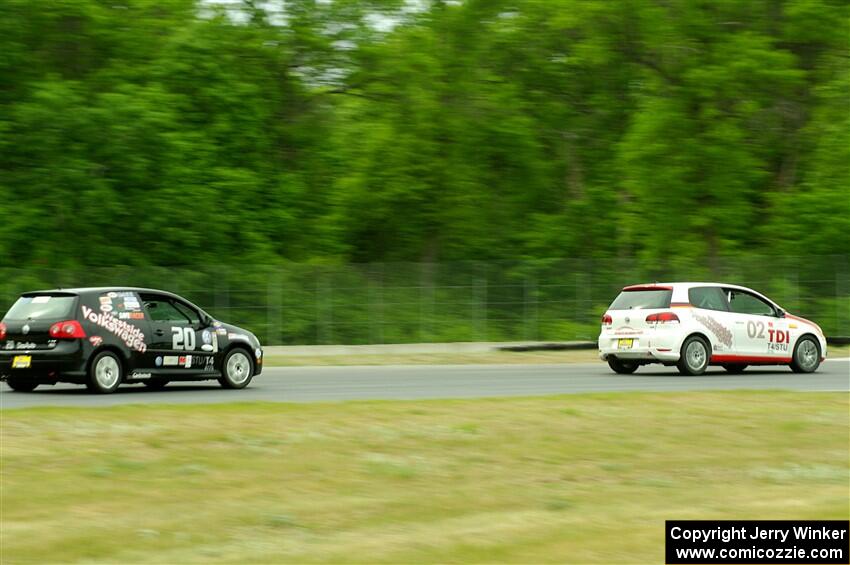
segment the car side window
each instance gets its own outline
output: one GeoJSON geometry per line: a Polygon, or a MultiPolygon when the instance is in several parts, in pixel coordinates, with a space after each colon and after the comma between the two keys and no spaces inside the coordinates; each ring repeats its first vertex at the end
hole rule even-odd
{"type": "Polygon", "coordinates": [[[173,305],[178,311],[182,313],[185,318],[189,320],[191,324],[196,325],[200,323],[200,317],[197,311],[184,303],[175,301],[173,305]]]}
{"type": "Polygon", "coordinates": [[[718,287],[695,287],[688,290],[689,301],[692,306],[703,309],[723,311],[729,311],[726,295],[722,289],[718,287]]]}
{"type": "Polygon", "coordinates": [[[150,319],[155,322],[168,322],[186,324],[190,324],[190,319],[178,309],[168,300],[163,298],[153,297],[147,298],[143,296],[144,305],[150,319]]]}
{"type": "Polygon", "coordinates": [[[747,292],[734,289],[728,290],[730,310],[735,313],[747,314],[754,315],[771,316],[775,315],[775,311],[772,305],[766,302],[760,298],[747,292]]]}

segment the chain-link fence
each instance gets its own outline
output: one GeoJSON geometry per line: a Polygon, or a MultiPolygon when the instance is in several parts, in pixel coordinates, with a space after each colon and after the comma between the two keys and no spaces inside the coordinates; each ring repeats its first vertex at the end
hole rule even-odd
{"type": "Polygon", "coordinates": [[[817,321],[828,335],[850,335],[850,273],[847,255],[811,257],[779,257],[749,256],[704,263],[676,260],[651,265],[635,260],[609,259],[582,260],[556,259],[498,262],[402,263],[319,265],[284,263],[277,265],[214,266],[203,268],[117,267],[68,270],[45,268],[0,268],[0,307],[5,311],[22,291],[57,287],[130,285],[166,289],[187,297],[217,318],[249,328],[266,344],[353,344],[426,342],[596,339],[601,315],[623,285],[644,282],[682,280],[707,280],[743,284],[763,292],[791,312],[817,321]]]}

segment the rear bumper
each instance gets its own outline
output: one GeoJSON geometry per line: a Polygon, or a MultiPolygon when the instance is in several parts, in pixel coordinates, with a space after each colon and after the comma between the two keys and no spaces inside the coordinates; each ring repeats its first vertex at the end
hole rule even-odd
{"type": "Polygon", "coordinates": [[[681,344],[678,343],[678,336],[667,332],[645,332],[639,335],[617,335],[613,333],[604,333],[599,336],[598,341],[599,357],[603,360],[613,357],[620,359],[650,362],[674,363],[679,360],[681,344]],[[633,339],[631,347],[620,347],[620,339],[633,339]]]}
{"type": "Polygon", "coordinates": [[[30,378],[43,382],[53,382],[64,379],[75,380],[85,377],[87,360],[79,343],[75,341],[59,342],[53,350],[15,351],[9,350],[0,350],[0,380],[4,380],[10,376],[30,378]],[[13,358],[22,355],[31,356],[31,362],[30,367],[25,369],[12,368],[13,358]]]}

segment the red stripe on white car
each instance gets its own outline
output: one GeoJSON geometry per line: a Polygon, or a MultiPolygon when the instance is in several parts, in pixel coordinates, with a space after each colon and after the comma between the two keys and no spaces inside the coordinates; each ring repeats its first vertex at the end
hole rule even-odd
{"type": "Polygon", "coordinates": [[[758,363],[779,364],[790,363],[792,359],[790,357],[786,358],[781,357],[761,356],[731,355],[712,355],[711,362],[718,363],[758,363]]]}

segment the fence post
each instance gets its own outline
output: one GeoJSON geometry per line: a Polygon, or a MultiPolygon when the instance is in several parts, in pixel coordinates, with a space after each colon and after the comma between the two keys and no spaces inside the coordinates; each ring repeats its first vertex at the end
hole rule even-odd
{"type": "Polygon", "coordinates": [[[383,263],[372,264],[369,269],[368,286],[369,338],[370,343],[383,343],[383,263]],[[377,278],[377,283],[372,280],[377,278]]]}
{"type": "Polygon", "coordinates": [[[530,278],[526,275],[523,286],[523,339],[526,341],[530,341],[531,337],[531,329],[530,322],[531,318],[530,313],[530,278]]]}
{"type": "Polygon", "coordinates": [[[488,341],[488,328],[487,295],[488,291],[486,274],[484,278],[479,280],[479,298],[478,302],[479,306],[479,312],[480,326],[479,333],[482,341],[488,341]]]}
{"type": "Polygon", "coordinates": [[[268,344],[273,345],[282,343],[280,327],[281,315],[282,292],[280,282],[280,267],[273,267],[270,272],[268,281],[267,314],[267,333],[266,340],[268,344]]]}
{"type": "Polygon", "coordinates": [[[846,309],[842,312],[841,304],[844,303],[846,308],[848,302],[841,299],[848,293],[845,287],[842,295],[842,286],[846,286],[845,282],[848,275],[846,265],[846,259],[841,262],[841,266],[835,270],[836,282],[836,292],[837,328],[841,334],[845,336],[850,334],[850,324],[848,320],[844,320],[845,315],[850,316],[850,309],[846,309]]]}
{"type": "Polygon", "coordinates": [[[323,326],[323,313],[321,295],[322,282],[321,279],[321,271],[319,267],[315,267],[315,301],[316,309],[315,311],[316,341],[317,346],[322,344],[323,332],[322,328],[323,326]]]}

